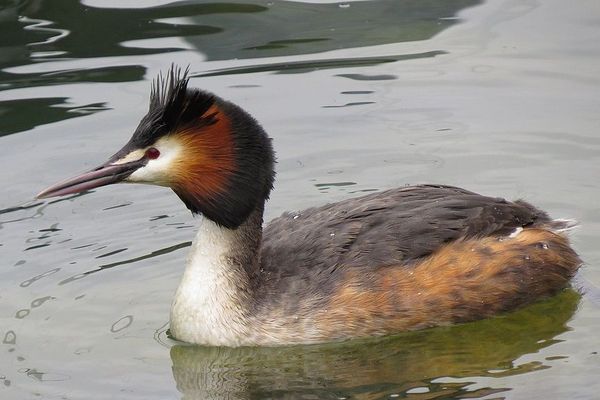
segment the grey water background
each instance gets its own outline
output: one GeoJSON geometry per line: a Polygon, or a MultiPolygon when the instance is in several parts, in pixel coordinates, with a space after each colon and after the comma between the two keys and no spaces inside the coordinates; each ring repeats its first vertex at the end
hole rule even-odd
{"type": "Polygon", "coordinates": [[[225,2],[184,1],[50,0],[2,1],[0,10],[0,398],[5,399],[393,399],[507,398],[512,399],[596,398],[600,390],[600,295],[600,250],[597,244],[600,230],[600,2],[545,0],[385,0],[338,2],[247,1],[225,2]],[[232,349],[185,346],[166,337],[169,307],[197,223],[170,190],[155,187],[120,185],[58,200],[36,201],[31,198],[45,186],[99,164],[126,142],[146,109],[151,79],[171,64],[190,65],[193,85],[212,91],[250,111],[273,137],[278,156],[276,188],[267,207],[266,220],[285,212],[392,187],[425,182],[453,184],[490,195],[526,199],[548,210],[553,216],[578,219],[582,225],[572,233],[573,244],[586,262],[573,289],[514,313],[484,321],[385,338],[316,346],[232,349]]]}

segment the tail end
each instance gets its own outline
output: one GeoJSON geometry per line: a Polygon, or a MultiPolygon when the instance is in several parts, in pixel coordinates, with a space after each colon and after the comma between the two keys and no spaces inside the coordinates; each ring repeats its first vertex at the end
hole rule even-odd
{"type": "Polygon", "coordinates": [[[569,233],[573,230],[579,226],[578,221],[573,219],[554,219],[545,224],[552,232],[558,233],[569,233]]]}

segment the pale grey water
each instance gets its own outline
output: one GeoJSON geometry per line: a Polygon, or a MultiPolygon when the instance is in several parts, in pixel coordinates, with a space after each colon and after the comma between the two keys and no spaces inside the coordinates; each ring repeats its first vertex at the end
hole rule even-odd
{"type": "Polygon", "coordinates": [[[469,398],[549,399],[598,397],[600,369],[600,251],[596,243],[600,230],[600,1],[435,1],[386,1],[323,3],[241,1],[228,3],[142,1],[128,3],[98,0],[81,3],[66,1],[3,2],[0,8],[0,185],[0,399],[300,398],[304,399],[469,398]],[[577,218],[582,224],[571,236],[586,265],[579,277],[588,291],[580,297],[572,291],[514,314],[463,326],[362,342],[281,349],[218,349],[178,346],[165,336],[170,301],[183,268],[187,245],[194,235],[194,221],[174,194],[163,188],[120,185],[57,201],[32,202],[33,195],[49,184],[102,162],[125,142],[146,110],[150,79],[173,62],[191,66],[193,84],[240,104],[258,119],[274,139],[278,159],[276,188],[268,205],[267,217],[376,190],[422,182],[449,183],[487,194],[530,200],[558,217],[577,218]]]}

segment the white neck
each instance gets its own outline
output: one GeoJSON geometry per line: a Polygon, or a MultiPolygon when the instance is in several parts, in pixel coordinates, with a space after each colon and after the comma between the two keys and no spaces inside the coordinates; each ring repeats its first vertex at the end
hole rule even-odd
{"type": "Polygon", "coordinates": [[[253,262],[257,249],[250,243],[244,243],[249,229],[243,225],[236,229],[228,229],[218,225],[207,218],[203,218],[187,260],[187,266],[171,307],[170,330],[175,338],[189,343],[211,345],[240,346],[248,335],[248,309],[250,305],[249,280],[246,263],[253,262]]]}

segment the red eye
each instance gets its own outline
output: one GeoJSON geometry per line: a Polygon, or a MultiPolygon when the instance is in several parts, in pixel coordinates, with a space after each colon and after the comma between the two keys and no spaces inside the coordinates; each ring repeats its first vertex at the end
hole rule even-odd
{"type": "Polygon", "coordinates": [[[148,159],[157,159],[160,155],[160,151],[157,149],[153,147],[151,147],[146,150],[145,155],[148,159]]]}

